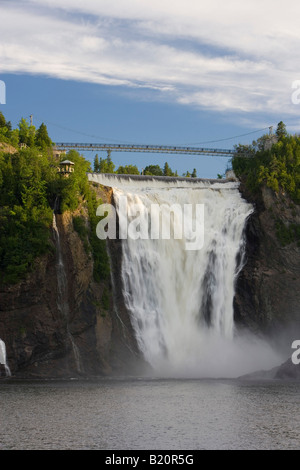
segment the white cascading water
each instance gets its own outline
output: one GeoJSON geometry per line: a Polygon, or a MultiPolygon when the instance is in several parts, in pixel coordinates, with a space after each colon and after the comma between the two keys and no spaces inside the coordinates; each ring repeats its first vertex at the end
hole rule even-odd
{"type": "MultiPolygon", "coordinates": [[[[233,302],[236,278],[244,262],[244,230],[246,221],[254,208],[242,198],[238,189],[238,183],[230,182],[186,181],[168,182],[164,180],[140,181],[102,176],[93,174],[89,179],[113,187],[114,198],[119,215],[120,230],[132,220],[120,212],[121,200],[126,196],[128,210],[138,207],[142,223],[150,220],[151,207],[159,205],[164,213],[168,212],[167,206],[191,204],[195,207],[198,203],[204,207],[204,242],[201,249],[187,250],[185,238],[151,239],[150,231],[158,219],[151,219],[149,226],[149,236],[142,239],[134,239],[129,236],[122,241],[123,254],[122,265],[123,292],[126,305],[129,310],[138,345],[145,359],[152,367],[156,375],[178,377],[235,377],[264,367],[268,368],[276,365],[278,360],[269,346],[249,335],[241,337],[235,333],[233,302]]],[[[174,216],[171,234],[175,233],[179,219],[174,216]]],[[[194,227],[196,210],[192,214],[194,227]]]]}
{"type": "Polygon", "coordinates": [[[5,371],[5,373],[7,377],[11,376],[11,373],[9,367],[7,363],[6,352],[6,347],[4,342],[1,338],[0,340],[0,364],[4,365],[5,371]]]}

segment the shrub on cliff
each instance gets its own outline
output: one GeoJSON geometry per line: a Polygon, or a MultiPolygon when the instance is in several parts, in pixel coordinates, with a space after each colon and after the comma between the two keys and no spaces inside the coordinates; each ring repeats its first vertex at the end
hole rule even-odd
{"type": "Polygon", "coordinates": [[[21,279],[33,266],[36,257],[50,250],[49,237],[49,228],[52,222],[52,210],[49,203],[48,185],[55,176],[54,170],[48,155],[39,153],[37,149],[26,149],[14,154],[1,154],[0,160],[0,283],[14,283],[21,279]]]}
{"type": "Polygon", "coordinates": [[[237,176],[245,180],[248,189],[254,193],[258,191],[261,186],[265,184],[277,193],[280,191],[287,193],[296,204],[300,204],[300,137],[297,135],[288,135],[282,122],[279,122],[276,132],[276,137],[272,136],[264,136],[249,146],[236,146],[237,155],[232,159],[232,166],[237,176]],[[249,156],[247,159],[241,155],[246,152],[249,156]]]}

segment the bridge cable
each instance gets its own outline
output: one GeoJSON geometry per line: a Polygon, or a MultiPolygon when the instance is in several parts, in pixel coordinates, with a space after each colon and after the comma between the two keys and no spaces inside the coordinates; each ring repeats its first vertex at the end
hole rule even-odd
{"type": "MultiPolygon", "coordinates": [[[[67,131],[93,138],[98,139],[105,140],[109,141],[109,143],[127,144],[136,145],[142,145],[144,144],[139,144],[122,140],[110,139],[109,139],[102,137],[93,135],[72,129],[66,127],[52,122],[48,121],[49,124],[67,131]]],[[[200,145],[209,143],[213,143],[225,141],[249,135],[260,132],[265,130],[270,129],[270,126],[264,128],[235,136],[221,139],[192,143],[185,144],[181,144],[179,145],[185,146],[196,145],[200,145]]]]}
{"type": "Polygon", "coordinates": [[[202,144],[219,142],[224,141],[230,140],[241,137],[256,133],[266,130],[270,128],[270,126],[263,128],[258,130],[252,131],[248,133],[243,134],[227,138],[220,139],[216,140],[206,141],[193,143],[185,144],[181,144],[184,145],[188,145],[186,146],[193,145],[198,145],[202,144]]]}

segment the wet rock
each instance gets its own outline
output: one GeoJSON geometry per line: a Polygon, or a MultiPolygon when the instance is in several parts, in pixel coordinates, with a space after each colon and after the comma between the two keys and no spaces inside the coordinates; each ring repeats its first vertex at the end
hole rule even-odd
{"type": "Polygon", "coordinates": [[[246,189],[245,185],[241,182],[240,189],[243,197],[254,204],[255,210],[249,219],[246,229],[246,263],[238,278],[236,286],[236,293],[234,301],[235,320],[250,329],[264,334],[273,341],[275,346],[288,356],[292,341],[300,338],[300,249],[296,242],[282,246],[276,233],[276,222],[281,221],[287,225],[291,223],[300,223],[300,206],[293,203],[287,195],[282,194],[278,195],[268,188],[263,188],[261,192],[254,196],[246,189]]]}
{"type": "Polygon", "coordinates": [[[294,364],[290,358],[286,361],[286,362],[281,365],[276,372],[275,377],[275,378],[280,379],[291,379],[300,380],[300,364],[294,364]]]}
{"type": "MultiPolygon", "coordinates": [[[[66,280],[64,299],[68,311],[67,318],[58,302],[58,289],[56,264],[57,260],[56,253],[57,248],[53,231],[50,234],[53,246],[53,251],[37,260],[34,270],[21,282],[15,285],[0,287],[0,337],[5,341],[7,353],[7,362],[14,377],[59,377],[92,376],[107,374],[123,374],[139,360],[136,354],[130,323],[126,310],[118,300],[119,317],[113,301],[111,279],[97,283],[93,278],[93,259],[90,253],[86,250],[83,242],[73,227],[72,219],[73,213],[67,212],[63,214],[57,214],[56,221],[59,233],[66,280]],[[104,308],[102,298],[104,288],[109,294],[109,303],[104,308]],[[123,327],[126,323],[127,335],[124,340],[123,327]]],[[[116,282],[120,283],[119,275],[121,258],[114,258],[114,269],[116,282]]],[[[98,189],[98,197],[109,200],[110,192],[98,189]]],[[[75,215],[81,215],[89,221],[83,205],[75,215]]]]}

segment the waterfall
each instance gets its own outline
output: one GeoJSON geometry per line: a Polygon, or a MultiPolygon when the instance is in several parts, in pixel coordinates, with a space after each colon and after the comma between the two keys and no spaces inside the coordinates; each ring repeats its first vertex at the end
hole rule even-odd
{"type": "Polygon", "coordinates": [[[0,364],[4,366],[5,372],[5,376],[10,378],[11,374],[9,367],[7,363],[6,352],[6,347],[4,341],[0,339],[0,364]]]}
{"type": "Polygon", "coordinates": [[[254,208],[241,197],[237,182],[193,179],[144,178],[140,180],[129,177],[91,174],[89,179],[112,187],[119,220],[119,236],[122,240],[122,267],[123,293],[126,306],[129,312],[138,345],[145,359],[152,367],[155,374],[163,376],[198,377],[229,377],[241,375],[265,366],[276,366],[276,360],[269,346],[249,334],[241,334],[235,326],[233,304],[236,279],[245,261],[245,248],[244,231],[247,220],[254,208]],[[192,231],[200,233],[197,247],[189,245],[192,231]],[[163,229],[170,224],[170,237],[162,237],[163,229]],[[184,212],[186,206],[192,210],[184,212]],[[182,230],[182,225],[186,226],[188,230],[182,230]],[[197,207],[204,208],[197,213],[197,207]],[[154,217],[158,211],[160,217],[154,217]]]}
{"type": "Polygon", "coordinates": [[[56,214],[58,202],[56,198],[53,215],[53,228],[56,247],[56,252],[57,260],[56,264],[57,280],[58,291],[57,302],[58,309],[60,312],[66,323],[67,334],[71,344],[77,372],[82,373],[84,369],[82,363],[79,350],[69,329],[69,325],[70,309],[68,299],[68,284],[64,262],[63,258],[59,232],[57,224],[56,214]]]}

